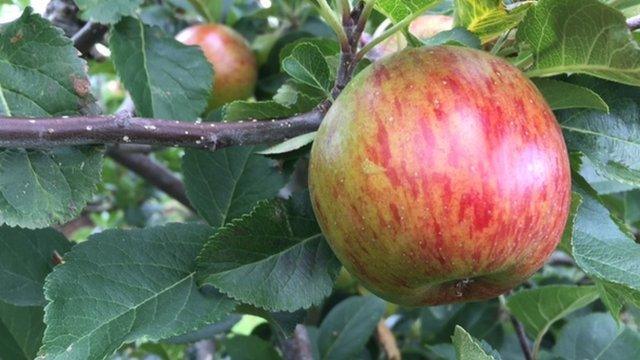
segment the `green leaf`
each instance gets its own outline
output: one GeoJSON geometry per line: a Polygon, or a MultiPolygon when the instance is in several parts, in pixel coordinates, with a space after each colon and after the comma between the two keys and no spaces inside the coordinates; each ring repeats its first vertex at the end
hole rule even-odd
{"type": "Polygon", "coordinates": [[[385,309],[385,302],[378,298],[373,296],[362,297],[354,296],[343,301],[331,309],[331,310],[324,319],[319,329],[318,336],[318,346],[322,360],[336,360],[356,358],[364,349],[366,344],[384,313],[385,309]]]}
{"type": "Polygon", "coordinates": [[[103,152],[97,148],[61,148],[49,151],[13,149],[0,149],[0,223],[29,228],[38,228],[70,220],[76,216],[93,193],[96,183],[100,181],[103,152]]]}
{"type": "Polygon", "coordinates": [[[279,88],[273,98],[274,101],[291,109],[295,109],[297,113],[300,113],[310,111],[326,98],[326,96],[324,92],[312,87],[306,85],[290,78],[286,83],[279,88]]]}
{"type": "Polygon", "coordinates": [[[618,321],[620,321],[620,313],[623,307],[628,303],[640,308],[640,291],[634,290],[624,286],[602,280],[595,279],[595,283],[599,292],[601,299],[614,318],[618,321]]]}
{"type": "Polygon", "coordinates": [[[456,326],[452,340],[455,350],[457,360],[495,360],[494,357],[486,353],[478,341],[470,335],[460,326],[456,326]]]}
{"type": "Polygon", "coordinates": [[[573,228],[572,253],[577,265],[588,275],[640,291],[640,245],[635,242],[632,235],[623,230],[618,222],[614,220],[608,210],[597,197],[594,192],[579,175],[574,175],[574,191],[580,194],[583,200],[582,204],[578,209],[573,228]]]}
{"type": "Polygon", "coordinates": [[[572,192],[570,211],[560,244],[558,245],[558,249],[563,251],[571,255],[571,242],[573,237],[573,233],[574,225],[577,214],[579,208],[582,203],[582,196],[576,192],[572,192]]]}
{"type": "MultiPolygon", "coordinates": [[[[0,27],[0,115],[10,116],[41,117],[67,115],[93,111],[94,100],[90,92],[90,84],[85,71],[85,63],[77,57],[77,52],[68,38],[64,37],[61,30],[53,26],[38,15],[30,14],[32,9],[28,8],[18,20],[0,27]]],[[[52,224],[65,222],[75,217],[90,198],[101,175],[102,153],[97,149],[86,148],[78,149],[62,148],[48,151],[40,150],[0,149],[0,224],[32,228],[45,227],[52,224]]]]}
{"type": "Polygon", "coordinates": [[[168,344],[186,344],[196,342],[205,339],[210,339],[217,335],[229,332],[237,322],[241,320],[242,316],[238,314],[232,314],[222,320],[211,324],[208,324],[201,328],[194,331],[190,331],[184,334],[171,337],[163,340],[162,342],[168,344]]]}
{"type": "Polygon", "coordinates": [[[319,304],[330,293],[340,265],[324,239],[314,216],[307,193],[295,195],[287,202],[278,199],[259,203],[251,213],[233,221],[225,227],[221,228],[205,246],[198,258],[198,279],[201,284],[211,285],[233,298],[252,305],[273,311],[291,311],[319,304]]]}
{"type": "Polygon", "coordinates": [[[0,226],[0,285],[0,301],[17,306],[44,306],[45,302],[43,291],[44,279],[53,268],[53,256],[55,251],[61,255],[65,253],[71,248],[71,244],[63,235],[52,229],[29,230],[4,226],[0,226]]]}
{"type": "Polygon", "coordinates": [[[619,193],[635,189],[633,185],[612,180],[602,175],[602,171],[597,170],[589,158],[581,155],[581,163],[579,173],[597,192],[598,194],[603,195],[619,193]]]}
{"type": "Polygon", "coordinates": [[[199,214],[213,227],[219,227],[240,216],[250,211],[258,201],[274,197],[285,184],[284,176],[277,170],[273,161],[254,153],[258,148],[254,146],[244,146],[220,149],[214,152],[198,150],[187,150],[183,159],[182,167],[187,195],[199,214]]]}
{"type": "Polygon", "coordinates": [[[302,44],[312,45],[316,47],[322,54],[324,58],[340,54],[340,47],[337,41],[332,39],[322,38],[304,37],[286,45],[280,50],[279,55],[280,62],[283,62],[285,58],[291,56],[295,48],[302,44]]]}
{"type": "Polygon", "coordinates": [[[43,322],[43,308],[39,306],[17,306],[8,304],[0,301],[0,359],[15,360],[30,360],[34,359],[40,346],[45,326],[43,322]]]}
{"type": "Polygon", "coordinates": [[[377,0],[375,3],[375,8],[395,23],[396,23],[413,14],[424,12],[427,9],[437,4],[441,0],[377,0]]]}
{"type": "Polygon", "coordinates": [[[253,360],[257,359],[264,360],[277,360],[282,358],[270,343],[256,336],[252,336],[234,335],[235,336],[223,340],[222,343],[225,347],[228,356],[234,360],[253,360]]]}
{"type": "Polygon", "coordinates": [[[315,138],[317,132],[312,132],[306,134],[300,135],[273,146],[267,149],[257,152],[258,154],[267,155],[272,155],[281,154],[293,151],[301,148],[307,145],[312,143],[315,138]]]}
{"type": "Polygon", "coordinates": [[[481,48],[481,40],[475,35],[466,29],[459,27],[457,27],[450,30],[440,32],[432,37],[425,39],[421,39],[422,43],[426,46],[450,45],[465,46],[475,48],[481,48]]]}
{"type": "Polygon", "coordinates": [[[582,152],[595,167],[598,174],[617,181],[636,186],[640,186],[640,93],[633,87],[609,83],[601,84],[595,90],[601,92],[608,91],[612,92],[603,97],[609,105],[610,110],[608,114],[600,111],[585,109],[560,111],[556,114],[564,133],[566,143],[569,150],[582,152]]]}
{"type": "Polygon", "coordinates": [[[531,3],[525,3],[521,4],[511,11],[507,11],[506,7],[502,0],[454,0],[454,16],[456,26],[462,26],[478,36],[484,44],[496,38],[505,32],[517,26],[522,20],[531,6],[531,3]]]}
{"type": "Polygon", "coordinates": [[[536,338],[536,343],[539,344],[542,338],[546,333],[552,324],[577,310],[590,304],[598,298],[598,292],[595,286],[550,285],[538,288],[522,290],[508,297],[507,302],[507,306],[509,310],[517,319],[523,323],[528,333],[536,338]]]}
{"type": "Polygon", "coordinates": [[[56,268],[45,280],[45,297],[49,302],[45,309],[45,322],[47,326],[40,354],[47,359],[103,359],[111,354],[123,344],[140,339],[156,341],[193,330],[223,318],[235,306],[234,302],[220,295],[206,296],[197,289],[195,282],[195,257],[211,232],[210,228],[198,225],[174,224],[167,226],[137,230],[109,230],[90,237],[88,241],[78,244],[65,257],[65,264],[56,268]]]}
{"type": "Polygon", "coordinates": [[[553,350],[553,354],[564,359],[591,359],[595,360],[626,359],[634,358],[636,354],[640,353],[640,334],[624,326],[619,328],[609,315],[600,313],[593,313],[571,321],[561,330],[553,350]]]}
{"type": "Polygon", "coordinates": [[[567,73],[581,73],[631,85],[640,86],[640,46],[634,40],[621,13],[595,0],[540,0],[527,14],[517,33],[517,39],[530,45],[534,55],[534,64],[527,74],[533,77],[541,77],[567,73]]]}
{"type": "Polygon", "coordinates": [[[282,62],[282,69],[295,79],[310,86],[324,91],[329,95],[333,81],[329,67],[322,53],[318,47],[310,43],[301,43],[292,50],[291,55],[287,56],[282,62]]]}
{"type": "Polygon", "coordinates": [[[605,101],[596,93],[590,89],[578,85],[556,80],[538,78],[533,81],[543,95],[545,99],[553,110],[569,109],[574,108],[589,108],[609,113],[609,108],[605,101]]]}
{"type": "Polygon", "coordinates": [[[85,69],[85,62],[77,57],[77,51],[70,40],[64,36],[61,30],[27,8],[19,19],[13,22],[0,26],[0,115],[15,116],[44,117],[77,114],[93,104],[94,100],[90,92],[90,85],[85,69]]]}
{"type": "Polygon", "coordinates": [[[143,0],[75,0],[76,3],[81,11],[81,18],[87,21],[92,21],[107,24],[112,24],[117,22],[124,16],[134,15],[136,10],[143,2],[143,0]]]}
{"type": "Polygon", "coordinates": [[[198,47],[184,45],[165,34],[160,28],[146,26],[139,20],[132,18],[125,18],[113,28],[110,39],[110,46],[115,67],[126,88],[130,92],[138,114],[145,117],[193,121],[205,110],[212,88],[212,67],[198,47]]]}

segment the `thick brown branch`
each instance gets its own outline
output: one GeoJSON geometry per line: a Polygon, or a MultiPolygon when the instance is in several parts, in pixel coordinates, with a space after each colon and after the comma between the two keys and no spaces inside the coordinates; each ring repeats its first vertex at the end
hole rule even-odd
{"type": "Polygon", "coordinates": [[[0,147],[15,148],[47,148],[65,146],[126,143],[197,148],[213,150],[229,146],[276,143],[317,129],[322,119],[322,113],[319,109],[307,113],[281,120],[254,121],[231,123],[192,123],[144,118],[133,118],[120,115],[110,116],[43,118],[41,119],[0,117],[0,147]]]}

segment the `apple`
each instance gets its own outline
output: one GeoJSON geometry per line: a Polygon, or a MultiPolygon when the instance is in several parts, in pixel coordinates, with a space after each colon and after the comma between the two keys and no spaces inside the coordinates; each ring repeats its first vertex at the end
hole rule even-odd
{"type": "MultiPolygon", "coordinates": [[[[451,30],[454,25],[454,21],[453,17],[444,15],[423,15],[418,17],[409,24],[409,32],[418,38],[423,39],[431,37],[442,31],[451,30]]],[[[407,45],[407,41],[402,33],[396,33],[376,46],[370,53],[370,58],[377,59],[394,53],[404,49],[407,45]]],[[[379,35],[383,31],[376,31],[372,39],[379,35]]]]}
{"type": "Polygon", "coordinates": [[[214,76],[212,96],[209,101],[208,109],[210,110],[232,101],[245,99],[253,95],[257,79],[257,62],[254,54],[244,38],[234,30],[221,24],[200,24],[186,28],[176,35],[177,40],[187,45],[197,45],[202,49],[205,56],[214,68],[214,76]]]}
{"type": "Polygon", "coordinates": [[[505,61],[485,52],[461,47],[442,46],[407,49],[376,62],[358,74],[335,101],[321,124],[310,153],[309,186],[314,210],[324,235],[342,264],[372,292],[389,301],[408,306],[421,306],[480,300],[495,297],[524,281],[540,268],[559,242],[568,217],[571,185],[568,155],[560,128],[551,110],[535,86],[517,69],[505,61]]]}

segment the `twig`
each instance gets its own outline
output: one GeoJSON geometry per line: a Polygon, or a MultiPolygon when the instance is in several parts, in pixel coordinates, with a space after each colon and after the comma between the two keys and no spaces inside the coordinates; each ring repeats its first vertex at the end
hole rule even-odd
{"type": "Polygon", "coordinates": [[[525,333],[523,325],[512,315],[510,313],[509,317],[518,338],[519,343],[523,353],[525,360],[533,360],[531,349],[530,349],[528,340],[525,333]]]}
{"type": "Polygon", "coordinates": [[[627,19],[627,25],[631,31],[634,31],[640,29],[640,15],[638,15],[627,19]]]}
{"type": "Polygon", "coordinates": [[[0,117],[0,147],[15,148],[50,148],[54,147],[103,144],[140,144],[197,148],[213,150],[230,146],[264,144],[279,142],[317,129],[322,119],[323,110],[317,109],[310,112],[280,120],[239,122],[233,123],[193,123],[155,119],[130,117],[121,115],[108,116],[64,117],[36,119],[32,118],[0,117]]]}
{"type": "Polygon", "coordinates": [[[103,25],[98,23],[88,22],[76,33],[71,38],[74,43],[74,46],[83,54],[87,54],[93,47],[97,43],[101,41],[108,29],[107,25],[103,25]]]}
{"type": "Polygon", "coordinates": [[[571,267],[575,266],[575,263],[571,257],[561,252],[554,252],[550,257],[548,261],[547,262],[548,265],[555,266],[562,266],[571,267]]]}
{"type": "Polygon", "coordinates": [[[305,326],[298,324],[295,328],[293,335],[290,339],[284,340],[281,347],[283,354],[284,360],[313,360],[313,355],[311,349],[311,344],[308,333],[305,326]]]}
{"type": "Polygon", "coordinates": [[[134,172],[152,185],[160,189],[178,201],[191,210],[195,211],[186,195],[186,191],[182,181],[167,169],[154,161],[146,155],[138,154],[125,153],[121,151],[116,147],[110,147],[106,154],[122,165],[134,172]]]}
{"type": "MultiPolygon", "coordinates": [[[[347,44],[342,46],[341,59],[340,66],[338,70],[336,80],[333,88],[331,94],[334,99],[340,94],[353,75],[357,64],[356,53],[358,47],[358,43],[360,39],[366,23],[366,19],[371,12],[361,0],[354,8],[349,17],[344,17],[342,26],[348,38],[347,44]]],[[[328,108],[331,103],[326,103],[328,108]]]]}
{"type": "Polygon", "coordinates": [[[385,354],[387,359],[392,360],[401,360],[401,355],[394,335],[389,328],[385,324],[384,320],[380,320],[377,325],[376,332],[376,337],[381,347],[385,354]]]}

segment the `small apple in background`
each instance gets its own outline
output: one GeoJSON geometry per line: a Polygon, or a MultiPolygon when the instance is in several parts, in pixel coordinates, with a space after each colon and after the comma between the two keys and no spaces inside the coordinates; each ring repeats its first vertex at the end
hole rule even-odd
{"type": "MultiPolygon", "coordinates": [[[[411,22],[409,26],[409,32],[418,38],[423,39],[431,37],[443,31],[450,30],[454,27],[454,21],[453,17],[444,15],[422,15],[411,22]]],[[[368,55],[370,59],[375,60],[402,50],[407,46],[407,41],[404,35],[400,31],[375,47],[368,55]]],[[[375,38],[381,34],[391,22],[383,22],[370,38],[375,38]]]]}
{"type": "Polygon", "coordinates": [[[321,125],[311,151],[309,177],[309,187],[316,215],[326,238],[342,264],[370,290],[384,299],[403,305],[420,306],[493,298],[524,281],[540,268],[559,242],[568,216],[571,185],[568,155],[560,128],[551,110],[535,86],[517,69],[502,59],[481,51],[461,47],[441,46],[406,49],[372,64],[353,79],[333,104],[321,125]]]}
{"type": "Polygon", "coordinates": [[[205,56],[214,68],[214,85],[211,98],[209,102],[208,111],[232,101],[245,99],[253,95],[257,79],[257,62],[254,54],[244,38],[234,30],[226,26],[218,24],[203,24],[187,27],[176,36],[177,40],[187,45],[198,45],[203,51],[205,56]]]}

